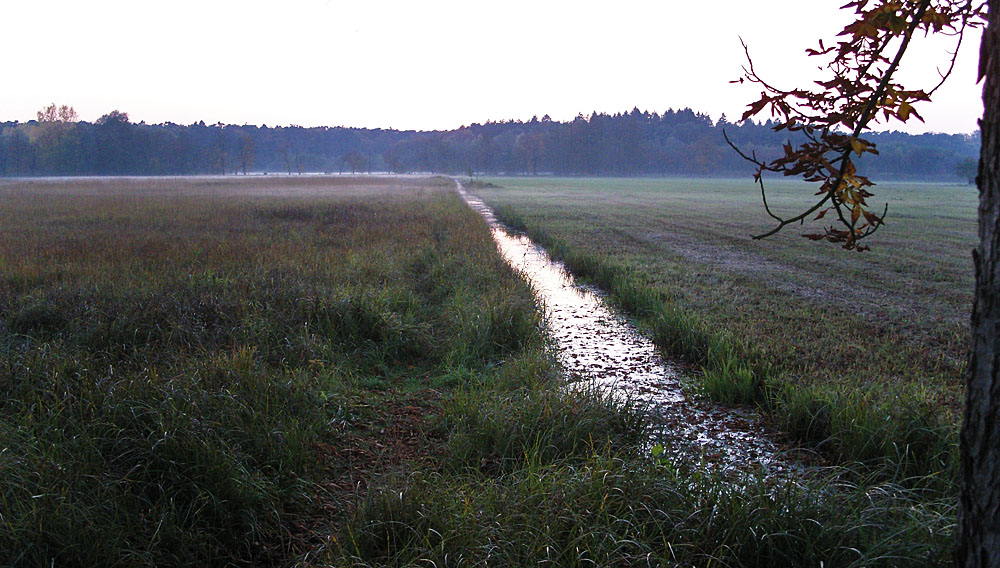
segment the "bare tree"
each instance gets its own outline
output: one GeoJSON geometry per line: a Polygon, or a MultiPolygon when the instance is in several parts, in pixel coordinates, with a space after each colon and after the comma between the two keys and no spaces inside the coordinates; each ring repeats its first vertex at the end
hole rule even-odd
{"type": "Polygon", "coordinates": [[[252,168],[256,150],[253,138],[248,133],[242,133],[240,137],[239,152],[239,163],[244,175],[248,175],[248,170],[252,168]]]}
{"type": "Polygon", "coordinates": [[[78,121],[78,115],[73,107],[65,105],[58,106],[54,103],[51,104],[36,113],[38,123],[69,123],[78,121]]]}
{"type": "Polygon", "coordinates": [[[292,163],[290,155],[290,144],[286,142],[282,147],[280,152],[286,165],[288,175],[290,176],[292,172],[292,163]]]}
{"type": "Polygon", "coordinates": [[[227,158],[227,149],[225,133],[221,126],[217,129],[216,140],[216,145],[215,149],[216,155],[215,164],[220,170],[223,177],[227,172],[226,168],[227,158]]]}

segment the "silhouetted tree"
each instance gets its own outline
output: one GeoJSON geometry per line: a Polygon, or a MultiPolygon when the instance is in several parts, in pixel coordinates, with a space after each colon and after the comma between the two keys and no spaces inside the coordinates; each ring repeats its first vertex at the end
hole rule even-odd
{"type": "Polygon", "coordinates": [[[252,136],[247,133],[241,133],[239,141],[239,163],[244,175],[248,175],[248,170],[252,169],[256,151],[256,145],[252,136]]]}
{"type": "Polygon", "coordinates": [[[967,183],[971,185],[976,183],[976,177],[978,173],[978,164],[976,160],[971,158],[967,158],[957,163],[955,170],[957,175],[967,180],[967,183]]]}

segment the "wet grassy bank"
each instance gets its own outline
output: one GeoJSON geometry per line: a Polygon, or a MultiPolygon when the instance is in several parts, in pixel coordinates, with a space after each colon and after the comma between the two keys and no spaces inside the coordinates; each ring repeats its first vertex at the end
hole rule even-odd
{"type": "MultiPolygon", "coordinates": [[[[815,244],[794,234],[752,243],[747,234],[763,225],[752,187],[732,180],[603,180],[538,178],[493,180],[504,187],[478,190],[505,222],[532,235],[578,274],[599,283],[624,309],[642,321],[665,351],[699,366],[704,392],[722,402],[761,405],[794,442],[818,449],[837,463],[858,464],[909,484],[931,484],[946,492],[952,491],[956,460],[956,433],[964,358],[965,316],[971,288],[971,268],[962,252],[974,239],[974,197],[966,187],[922,186],[888,186],[882,195],[892,203],[896,220],[870,254],[851,254],[815,244]]],[[[807,199],[795,185],[778,183],[770,196],[778,208],[792,209],[807,199]]]]}

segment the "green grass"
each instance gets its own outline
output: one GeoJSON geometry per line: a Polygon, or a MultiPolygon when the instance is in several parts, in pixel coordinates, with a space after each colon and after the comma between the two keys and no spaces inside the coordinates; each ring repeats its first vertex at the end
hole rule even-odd
{"type": "MultiPolygon", "coordinates": [[[[819,448],[840,462],[862,461],[907,477],[952,477],[956,463],[955,430],[959,416],[972,276],[968,253],[975,238],[975,189],[959,186],[885,184],[879,196],[890,203],[889,224],[874,238],[872,252],[859,254],[817,244],[797,236],[809,229],[793,228],[765,241],[750,241],[749,235],[769,227],[753,185],[743,181],[711,180],[502,179],[503,188],[479,190],[503,220],[531,234],[570,266],[575,273],[599,282],[623,308],[639,318],[664,350],[702,367],[704,392],[725,403],[761,403],[793,439],[819,448]]],[[[809,188],[790,182],[772,183],[769,202],[779,210],[793,211],[809,202],[809,188]]]]}
{"type": "MultiPolygon", "coordinates": [[[[884,477],[821,471],[804,481],[758,480],[736,485],[685,465],[647,455],[649,425],[641,408],[595,392],[567,390],[548,345],[528,285],[503,263],[482,220],[464,206],[446,179],[290,178],[35,181],[0,184],[0,426],[0,564],[17,566],[374,565],[694,565],[765,566],[785,564],[864,566],[936,565],[947,559],[954,514],[950,500],[931,490],[887,484],[884,477]]],[[[707,349],[728,349],[731,344],[681,318],[673,321],[679,331],[706,338],[707,349]]],[[[635,308],[659,306],[631,277],[620,280],[635,308]]]]}
{"type": "Polygon", "coordinates": [[[324,496],[320,482],[353,467],[338,458],[348,447],[365,456],[377,438],[365,426],[387,421],[382,415],[418,393],[431,398],[430,386],[455,373],[480,374],[541,343],[538,318],[527,286],[500,260],[483,225],[441,181],[302,180],[276,182],[199,180],[29,182],[0,186],[0,254],[5,266],[0,289],[0,564],[163,565],[268,562],[302,548],[324,496]]]}
{"type": "Polygon", "coordinates": [[[356,511],[348,528],[331,543],[317,564],[368,566],[527,566],[545,564],[557,566],[938,566],[947,563],[952,517],[935,512],[913,494],[892,485],[826,485],[828,494],[817,494],[817,485],[786,484],[776,488],[760,482],[733,489],[713,477],[692,476],[690,472],[596,455],[579,464],[529,464],[500,478],[487,478],[474,474],[463,476],[412,476],[392,489],[370,494],[356,511]]]}

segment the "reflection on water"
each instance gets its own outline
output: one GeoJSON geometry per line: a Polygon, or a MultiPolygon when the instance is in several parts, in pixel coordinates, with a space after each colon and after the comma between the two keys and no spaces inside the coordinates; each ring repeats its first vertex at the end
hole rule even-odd
{"type": "Polygon", "coordinates": [[[458,191],[470,206],[486,219],[501,252],[509,264],[527,277],[544,309],[548,329],[557,346],[560,362],[570,377],[593,382],[616,393],[646,403],[655,415],[656,432],[654,436],[679,457],[702,462],[732,473],[765,469],[770,472],[787,469],[787,462],[777,458],[778,450],[761,432],[760,426],[751,413],[723,407],[685,396],[677,369],[662,359],[654,344],[631,323],[610,309],[599,292],[587,286],[577,285],[561,263],[552,260],[545,251],[525,236],[510,234],[496,219],[489,207],[458,184],[458,191]]]}

